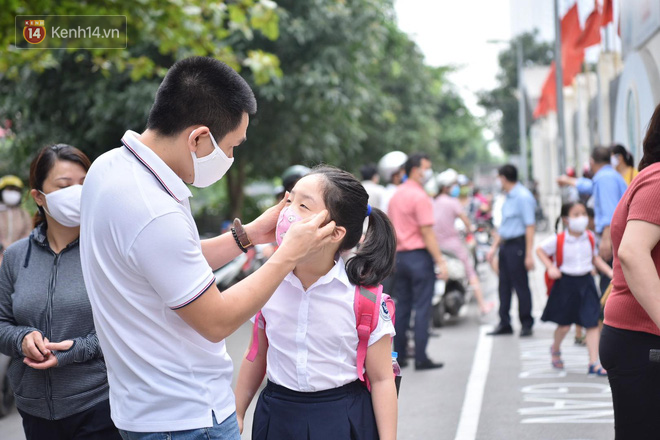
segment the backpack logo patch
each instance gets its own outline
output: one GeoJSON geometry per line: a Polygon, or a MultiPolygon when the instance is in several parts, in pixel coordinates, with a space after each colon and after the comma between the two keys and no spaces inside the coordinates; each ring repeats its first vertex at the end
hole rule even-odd
{"type": "Polygon", "coordinates": [[[381,301],[380,314],[381,318],[387,321],[390,321],[391,319],[390,313],[386,303],[384,300],[382,303],[381,301]]]}

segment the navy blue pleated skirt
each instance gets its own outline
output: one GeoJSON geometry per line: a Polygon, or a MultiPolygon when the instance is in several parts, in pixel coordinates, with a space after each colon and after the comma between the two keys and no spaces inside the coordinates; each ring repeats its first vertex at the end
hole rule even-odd
{"type": "Polygon", "coordinates": [[[379,440],[370,393],[360,380],[335,389],[316,392],[297,392],[268,381],[258,400],[255,412],[252,433],[252,440],[379,440]]]}
{"type": "Polygon", "coordinates": [[[567,325],[576,324],[586,328],[594,327],[598,325],[600,310],[600,300],[598,291],[592,275],[588,274],[581,276],[573,276],[562,274],[562,277],[555,282],[548,298],[541,320],[546,321],[554,322],[560,325],[567,325]]]}

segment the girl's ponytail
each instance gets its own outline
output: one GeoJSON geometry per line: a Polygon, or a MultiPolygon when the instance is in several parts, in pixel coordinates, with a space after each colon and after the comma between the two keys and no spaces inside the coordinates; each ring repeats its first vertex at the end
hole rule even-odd
{"type": "Polygon", "coordinates": [[[346,263],[346,271],[350,282],[357,285],[374,286],[382,282],[394,270],[396,247],[396,237],[394,229],[387,215],[378,208],[372,208],[368,217],[369,222],[364,241],[359,246],[357,253],[346,263]]]}

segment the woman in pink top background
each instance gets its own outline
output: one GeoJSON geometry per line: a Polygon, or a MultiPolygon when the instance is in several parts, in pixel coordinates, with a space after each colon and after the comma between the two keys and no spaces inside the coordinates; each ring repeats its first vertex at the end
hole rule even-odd
{"type": "Polygon", "coordinates": [[[450,196],[450,192],[457,179],[457,174],[454,170],[449,169],[439,175],[437,181],[440,192],[433,202],[434,218],[434,225],[433,229],[439,246],[441,250],[450,252],[457,256],[464,264],[470,285],[474,292],[481,314],[486,315],[493,307],[493,302],[484,302],[480,281],[474,267],[469,259],[468,252],[455,226],[456,219],[460,218],[465,225],[467,231],[471,231],[471,223],[461,203],[457,198],[450,196]]]}

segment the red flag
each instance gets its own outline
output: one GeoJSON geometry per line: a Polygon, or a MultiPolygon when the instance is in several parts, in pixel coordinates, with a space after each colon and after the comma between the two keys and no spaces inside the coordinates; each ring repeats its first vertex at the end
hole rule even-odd
{"type": "Polygon", "coordinates": [[[578,39],[576,43],[577,48],[582,49],[595,45],[601,42],[601,35],[600,31],[601,25],[601,15],[596,7],[592,13],[590,14],[585,23],[585,27],[578,39]]]}
{"type": "Polygon", "coordinates": [[[563,70],[563,82],[564,86],[570,85],[577,74],[581,72],[582,66],[584,59],[584,52],[583,48],[579,47],[577,43],[582,33],[579,22],[577,1],[562,19],[561,26],[562,72],[563,70]]]}
{"type": "Polygon", "coordinates": [[[602,13],[602,17],[601,26],[606,26],[608,23],[613,22],[613,0],[604,0],[603,8],[602,13]]]}
{"type": "MultiPolygon", "coordinates": [[[[577,74],[581,72],[582,66],[584,59],[584,49],[576,44],[583,33],[580,27],[577,6],[577,2],[566,14],[562,19],[561,24],[562,74],[563,72],[563,85],[567,86],[571,84],[577,74]]],[[[556,110],[556,86],[555,63],[553,62],[534,113],[534,119],[547,114],[549,111],[556,110]]]]}
{"type": "Polygon", "coordinates": [[[556,110],[556,88],[555,67],[555,63],[552,62],[550,71],[546,79],[542,88],[542,92],[533,115],[534,119],[538,119],[539,117],[543,116],[551,111],[556,110]]]}

